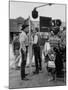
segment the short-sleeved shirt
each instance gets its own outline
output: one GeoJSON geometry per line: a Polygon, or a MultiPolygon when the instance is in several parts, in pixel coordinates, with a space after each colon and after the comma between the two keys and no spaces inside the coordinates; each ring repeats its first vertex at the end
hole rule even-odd
{"type": "Polygon", "coordinates": [[[20,43],[20,48],[22,48],[26,53],[26,47],[28,42],[28,38],[25,32],[23,30],[19,37],[20,43]]]}
{"type": "Polygon", "coordinates": [[[18,38],[15,38],[13,41],[13,46],[14,50],[19,50],[20,46],[20,43],[18,38]]]}

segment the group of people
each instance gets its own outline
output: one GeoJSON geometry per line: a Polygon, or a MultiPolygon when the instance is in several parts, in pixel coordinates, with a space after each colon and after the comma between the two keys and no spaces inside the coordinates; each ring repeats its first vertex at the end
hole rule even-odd
{"type": "MultiPolygon", "coordinates": [[[[40,39],[40,35],[37,33],[38,31],[37,27],[33,33],[33,37],[32,35],[33,39],[32,42],[30,42],[32,45],[32,49],[35,59],[35,71],[32,73],[36,74],[40,74],[39,73],[42,69],[42,54],[43,52],[45,59],[46,64],[47,62],[47,71],[51,73],[53,81],[55,79],[55,75],[56,73],[57,78],[58,76],[59,78],[63,68],[62,54],[62,50],[63,50],[61,46],[62,45],[58,45],[58,47],[52,47],[50,46],[49,37],[45,43],[46,44],[42,47],[44,47],[42,51],[41,52],[40,39]],[[53,65],[50,65],[51,64],[53,65]]],[[[16,59],[17,62],[19,58],[20,60],[20,56],[22,58],[21,63],[21,73],[20,71],[21,75],[21,80],[25,80],[26,79],[26,75],[25,70],[27,59],[27,55],[29,46],[29,42],[28,33],[24,30],[22,30],[22,31],[18,37],[18,41],[19,39],[18,43],[14,43],[14,51],[16,56],[17,54],[16,59]],[[18,52],[19,50],[19,54],[18,52]]]]}
{"type": "MultiPolygon", "coordinates": [[[[57,44],[56,45],[51,45],[50,40],[48,39],[47,42],[45,44],[46,47],[49,46],[49,50],[48,51],[45,51],[44,56],[45,56],[45,61],[47,63],[47,71],[50,72],[52,77],[49,80],[56,80],[56,77],[61,78],[61,77],[66,77],[64,75],[63,69],[66,68],[64,67],[64,63],[66,63],[66,58],[65,57],[66,57],[66,46],[63,47],[62,43],[61,43],[61,38],[58,37],[57,35],[54,35],[53,31],[51,34],[53,35],[51,35],[54,38],[56,39],[56,42],[54,42],[54,40],[52,41],[57,44]]],[[[50,39],[51,39],[51,36],[50,39]]],[[[47,49],[46,50],[47,50],[47,49]]]]}
{"type": "Polygon", "coordinates": [[[35,58],[35,67],[36,67],[35,71],[33,72],[34,74],[38,74],[39,73],[39,70],[42,70],[42,65],[41,62],[42,62],[41,53],[40,52],[42,52],[40,51],[41,49],[40,49],[40,46],[38,41],[39,41],[39,35],[37,34],[37,29],[33,32],[33,36],[32,36],[33,37],[31,42],[29,41],[29,36],[27,32],[23,30],[21,30],[22,32],[19,34],[19,36],[15,39],[15,41],[13,41],[13,49],[14,49],[14,52],[16,57],[15,63],[18,62],[18,60],[20,60],[20,58],[23,58],[21,59],[21,78],[23,80],[27,78],[25,76],[27,75],[25,73],[26,62],[27,62],[27,54],[28,54],[28,50],[29,50],[29,43],[31,43],[32,44],[32,51],[33,51],[33,54],[35,58]],[[17,40],[16,39],[17,39],[17,40]],[[16,42],[15,42],[16,41],[16,42]]]}

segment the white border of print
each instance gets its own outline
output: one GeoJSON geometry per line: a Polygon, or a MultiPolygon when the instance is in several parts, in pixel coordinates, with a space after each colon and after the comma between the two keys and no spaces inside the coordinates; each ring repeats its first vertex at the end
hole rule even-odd
{"type": "MultiPolygon", "coordinates": [[[[9,39],[9,13],[8,15],[9,7],[9,2],[8,3],[9,0],[4,0],[0,0],[0,90],[7,90],[8,89],[9,79],[9,41],[8,43],[9,39]]],[[[10,1],[23,1],[38,2],[43,2],[54,3],[58,3],[67,4],[68,6],[68,1],[66,0],[10,0],[10,1]]],[[[32,90],[32,89],[41,90],[39,89],[46,90],[44,89],[52,90],[50,89],[54,90],[57,89],[55,90],[60,89],[65,89],[66,90],[68,87],[66,86],[61,86],[57,87],[47,87],[43,88],[45,87],[41,88],[28,88],[32,90]]],[[[68,22],[67,24],[68,27],[68,22]]],[[[68,34],[68,29],[67,32],[68,34]]],[[[66,20],[68,21],[68,19],[66,20]]],[[[14,90],[16,90],[15,88],[14,90]]],[[[20,90],[19,88],[18,90],[20,90]]],[[[68,37],[67,38],[68,40],[68,37]]],[[[68,60],[68,57],[67,58],[68,60]]],[[[68,65],[68,62],[67,63],[68,65]]]]}

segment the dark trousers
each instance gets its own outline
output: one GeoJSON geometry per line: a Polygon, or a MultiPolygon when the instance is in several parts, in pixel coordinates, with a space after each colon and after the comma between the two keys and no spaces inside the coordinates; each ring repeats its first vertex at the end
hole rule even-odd
{"type": "Polygon", "coordinates": [[[62,59],[60,54],[58,55],[56,55],[55,66],[56,64],[56,73],[58,77],[62,75],[63,63],[62,59]]]}
{"type": "Polygon", "coordinates": [[[35,44],[33,46],[34,51],[35,61],[36,71],[39,72],[39,68],[41,71],[42,67],[41,63],[42,59],[41,61],[40,49],[40,46],[39,46],[35,44]]]}
{"type": "Polygon", "coordinates": [[[25,72],[26,60],[26,52],[23,51],[23,49],[21,49],[22,60],[21,65],[21,79],[25,78],[25,72]]]}

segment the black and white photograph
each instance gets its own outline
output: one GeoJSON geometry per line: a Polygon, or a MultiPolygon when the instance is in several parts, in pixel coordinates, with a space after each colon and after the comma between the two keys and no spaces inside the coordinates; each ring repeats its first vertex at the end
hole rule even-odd
{"type": "Polygon", "coordinates": [[[66,20],[67,8],[66,10],[67,5],[64,3],[65,4],[60,3],[36,2],[18,1],[9,1],[9,89],[15,89],[26,88],[45,87],[66,86],[66,48],[66,28],[67,30],[66,24],[66,20]]]}

